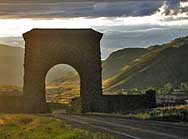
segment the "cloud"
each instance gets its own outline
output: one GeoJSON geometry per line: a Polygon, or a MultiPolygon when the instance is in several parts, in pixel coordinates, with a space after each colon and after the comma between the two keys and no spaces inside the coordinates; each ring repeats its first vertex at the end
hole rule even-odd
{"type": "Polygon", "coordinates": [[[79,2],[79,0],[74,0],[75,2],[63,2],[59,0],[53,1],[39,0],[41,1],[29,2],[22,1],[20,2],[8,2],[4,3],[0,2],[0,18],[34,18],[43,19],[62,18],[85,17],[89,18],[106,17],[134,17],[147,16],[155,14],[159,16],[176,16],[179,18],[187,18],[188,14],[188,1],[173,0],[161,1],[163,0],[153,1],[144,0],[140,1],[122,1],[110,2],[107,0],[103,0],[102,2],[90,1],[85,1],[79,2]]]}
{"type": "Polygon", "coordinates": [[[185,14],[183,15],[188,15],[188,3],[187,1],[173,0],[166,0],[161,7],[157,13],[157,14],[166,16],[171,15],[180,15],[185,14]]]}
{"type": "MultiPolygon", "coordinates": [[[[134,26],[129,26],[131,27],[123,26],[110,26],[106,27],[106,26],[95,27],[95,30],[99,31],[104,30],[105,30],[104,35],[101,41],[101,46],[102,56],[103,60],[105,58],[111,53],[116,50],[117,50],[125,48],[130,48],[141,47],[139,48],[147,47],[153,45],[165,43],[170,41],[175,38],[183,36],[187,36],[188,28],[188,27],[167,27],[156,25],[138,25],[134,26]]],[[[20,46],[24,47],[24,42],[23,38],[18,36],[19,37],[5,37],[0,39],[0,44],[6,44],[12,46],[20,46]]]]}
{"type": "Polygon", "coordinates": [[[188,35],[187,33],[188,31],[188,27],[162,27],[158,26],[158,28],[150,26],[148,26],[142,27],[146,29],[144,29],[141,31],[137,31],[137,28],[139,28],[139,26],[135,27],[136,28],[132,27],[134,31],[130,31],[126,32],[127,31],[120,31],[125,29],[121,27],[115,28],[113,29],[114,31],[105,32],[105,33],[101,42],[102,53],[102,57],[105,58],[113,51],[125,48],[141,48],[150,46],[155,45],[166,43],[176,38],[180,37],[184,37],[188,35]]]}
{"type": "Polygon", "coordinates": [[[105,17],[136,16],[144,16],[153,14],[162,4],[162,2],[160,1],[137,1],[115,2],[93,2],[88,2],[53,2],[55,3],[49,2],[34,3],[24,2],[18,3],[14,2],[4,3],[0,3],[0,18],[56,18],[75,17],[89,17],[93,18],[100,17],[105,17]]]}
{"type": "MultiPolygon", "coordinates": [[[[27,0],[27,3],[48,3],[63,2],[119,2],[134,1],[139,1],[137,0],[27,0]]],[[[0,3],[10,3],[14,2],[19,3],[26,3],[26,1],[24,0],[0,0],[0,3]]],[[[143,1],[145,0],[141,0],[143,1]]]]}

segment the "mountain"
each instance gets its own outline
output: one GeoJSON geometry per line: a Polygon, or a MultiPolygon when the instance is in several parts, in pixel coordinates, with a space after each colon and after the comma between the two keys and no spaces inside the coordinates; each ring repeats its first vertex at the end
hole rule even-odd
{"type": "MultiPolygon", "coordinates": [[[[75,71],[64,71],[64,75],[60,76],[59,78],[54,76],[53,78],[55,79],[50,81],[49,82],[48,84],[51,85],[55,86],[59,86],[64,83],[67,82],[79,83],[80,81],[78,73],[75,71]]],[[[52,77],[53,75],[54,75],[53,73],[52,77]]]]}
{"type": "MultiPolygon", "coordinates": [[[[23,68],[24,60],[24,53],[25,49],[20,47],[14,47],[0,44],[0,86],[6,85],[10,85],[23,86],[24,66],[23,68]]],[[[49,71],[53,73],[49,75],[47,79],[47,83],[51,82],[56,79],[60,78],[60,75],[65,75],[68,72],[72,70],[73,69],[69,66],[63,66],[63,68],[60,66],[56,66],[49,71]]],[[[65,76],[61,76],[63,77],[65,76]]]]}
{"type": "MultiPolygon", "coordinates": [[[[117,90],[124,89],[138,88],[142,89],[150,87],[161,87],[165,84],[168,83],[172,83],[174,87],[176,87],[182,82],[188,82],[188,37],[182,37],[184,38],[179,38],[172,41],[166,44],[155,46],[150,47],[145,49],[145,52],[136,59],[123,66],[118,72],[116,71],[117,74],[105,80],[104,83],[106,90],[112,92],[117,90]]],[[[121,51],[128,51],[125,49],[121,51]]],[[[119,58],[122,55],[118,55],[119,58]]]]}
{"type": "Polygon", "coordinates": [[[146,53],[149,50],[142,48],[127,48],[125,49],[119,50],[115,52],[113,52],[105,61],[104,59],[102,67],[103,69],[103,79],[106,79],[116,74],[121,70],[123,70],[123,66],[124,68],[125,66],[130,64],[130,63],[138,58],[142,55],[146,53]]]}
{"type": "Polygon", "coordinates": [[[24,57],[24,49],[20,47],[12,47],[5,45],[0,45],[0,85],[9,85],[9,84],[13,85],[17,85],[21,86],[23,83],[23,75],[24,67],[23,69],[24,57]]]}
{"type": "Polygon", "coordinates": [[[61,103],[67,104],[71,102],[72,98],[79,97],[80,95],[80,81],[78,73],[74,71],[70,71],[68,72],[67,72],[62,76],[50,82],[49,83],[47,86],[47,98],[48,102],[61,103]]]}
{"type": "Polygon", "coordinates": [[[77,74],[76,70],[72,67],[68,65],[64,64],[60,64],[58,65],[57,65],[51,68],[48,72],[46,78],[47,84],[57,84],[57,85],[66,81],[74,80],[76,75],[77,75],[77,74]]]}

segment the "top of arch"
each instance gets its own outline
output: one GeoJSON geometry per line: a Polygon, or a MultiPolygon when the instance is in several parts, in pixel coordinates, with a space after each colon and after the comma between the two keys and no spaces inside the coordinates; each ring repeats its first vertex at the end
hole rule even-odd
{"type": "Polygon", "coordinates": [[[24,40],[26,40],[28,38],[36,36],[50,36],[54,37],[55,36],[59,37],[62,36],[66,36],[66,37],[68,36],[73,37],[77,36],[78,37],[83,36],[94,35],[100,39],[101,39],[103,34],[90,28],[86,29],[71,29],[73,28],[68,29],[58,28],[54,29],[44,28],[40,29],[42,28],[35,28],[23,34],[24,40]]]}

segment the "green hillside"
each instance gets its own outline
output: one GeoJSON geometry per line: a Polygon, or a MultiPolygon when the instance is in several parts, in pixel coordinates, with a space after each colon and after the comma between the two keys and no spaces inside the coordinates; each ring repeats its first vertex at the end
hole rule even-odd
{"type": "Polygon", "coordinates": [[[175,39],[169,43],[158,46],[153,46],[146,49],[149,51],[139,57],[136,61],[133,61],[124,67],[120,69],[118,73],[112,77],[107,79],[104,84],[106,89],[106,91],[110,91],[111,92],[122,89],[126,89],[137,88],[142,89],[150,87],[161,87],[165,84],[168,83],[172,83],[174,87],[175,87],[182,82],[188,82],[188,56],[187,58],[188,50],[188,37],[184,38],[175,39]]]}
{"type": "Polygon", "coordinates": [[[69,104],[71,102],[72,98],[79,97],[80,95],[80,81],[79,76],[77,72],[73,71],[74,72],[68,72],[59,78],[55,80],[54,80],[47,84],[47,101],[49,102],[56,103],[60,103],[69,104]]]}
{"type": "Polygon", "coordinates": [[[125,49],[119,50],[115,52],[114,52],[104,61],[103,62],[103,79],[106,79],[118,73],[120,69],[121,69],[127,65],[128,65],[133,61],[137,59],[139,57],[147,52],[149,50],[142,48],[127,48],[125,49]]]}

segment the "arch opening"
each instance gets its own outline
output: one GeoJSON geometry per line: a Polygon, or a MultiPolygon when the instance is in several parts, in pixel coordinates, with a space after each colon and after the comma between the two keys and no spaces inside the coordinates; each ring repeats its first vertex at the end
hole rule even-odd
{"type": "Polygon", "coordinates": [[[73,67],[69,65],[65,64],[59,64],[54,66],[49,69],[46,75],[45,81],[46,93],[46,101],[48,105],[48,107],[51,111],[56,110],[60,110],[66,112],[71,109],[71,112],[81,112],[81,106],[80,87],[80,76],[76,69],[73,67]],[[73,104],[76,103],[77,103],[77,105],[73,104]]]}

